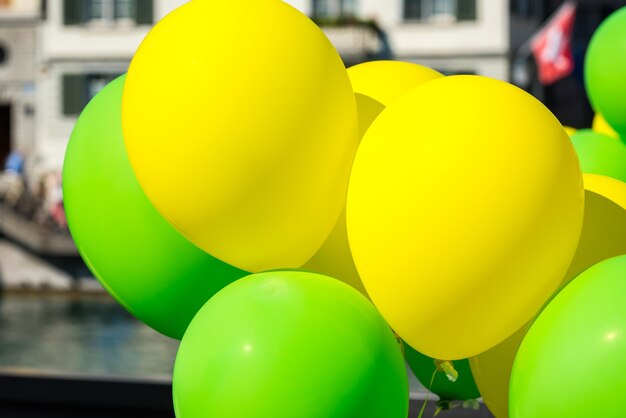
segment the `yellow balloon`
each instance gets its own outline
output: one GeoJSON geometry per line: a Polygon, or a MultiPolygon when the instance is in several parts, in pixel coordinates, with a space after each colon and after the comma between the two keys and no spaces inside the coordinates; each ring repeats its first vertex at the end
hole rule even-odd
{"type": "Polygon", "coordinates": [[[626,209],[626,183],[614,178],[601,175],[587,173],[583,175],[584,186],[586,191],[590,191],[604,196],[613,201],[618,205],[626,209]]]}
{"type": "Polygon", "coordinates": [[[596,113],[593,120],[592,125],[592,130],[599,133],[615,138],[620,138],[616,131],[612,128],[600,113],[596,113]]]}
{"type": "Polygon", "coordinates": [[[348,236],[353,256],[364,285],[373,302],[394,330],[413,348],[431,357],[446,360],[469,358],[495,346],[528,322],[557,287],[573,257],[581,229],[583,213],[583,185],[576,154],[560,123],[541,103],[520,89],[503,82],[479,76],[452,76],[434,80],[412,90],[382,112],[367,131],[355,159],[348,192],[347,211],[348,236]]]}
{"type": "Polygon", "coordinates": [[[485,403],[491,413],[497,418],[508,418],[508,408],[509,384],[513,363],[518,350],[530,326],[530,322],[514,334],[501,343],[485,352],[469,359],[471,369],[474,380],[485,403]]]}
{"type": "Polygon", "coordinates": [[[131,164],[144,191],[158,210],[185,236],[205,251],[232,265],[253,272],[276,268],[300,267],[319,249],[334,226],[343,208],[351,164],[358,144],[358,128],[355,99],[346,70],[338,54],[321,30],[303,14],[279,0],[250,2],[208,1],[189,2],[168,15],[151,30],[140,46],[130,66],[125,85],[122,114],[125,142],[131,164]]]}
{"type": "MultiPolygon", "coordinates": [[[[586,269],[603,260],[626,253],[626,184],[612,178],[590,174],[584,174],[583,179],[585,186],[585,212],[581,238],[573,261],[563,281],[563,286],[586,269]]],[[[496,418],[508,418],[509,381],[514,360],[520,345],[529,328],[528,324],[499,345],[469,360],[475,381],[486,405],[496,418]]]]}
{"type": "Polygon", "coordinates": [[[616,179],[604,176],[592,174],[584,174],[583,179],[585,187],[585,211],[583,227],[579,244],[574,258],[563,281],[563,286],[588,268],[606,259],[621,255],[626,254],[626,184],[616,179]]]}
{"type": "MultiPolygon", "coordinates": [[[[427,81],[443,75],[429,68],[410,63],[391,61],[374,61],[351,67],[348,72],[355,94],[357,106],[359,123],[359,139],[363,137],[370,125],[385,107],[382,102],[389,104],[396,100],[403,93],[427,81]]],[[[347,235],[345,214],[344,210],[331,233],[322,247],[302,268],[324,274],[341,280],[368,296],[364,288],[353,261],[349,246],[347,235]]]]}
{"type": "Polygon", "coordinates": [[[429,81],[442,77],[442,74],[430,68],[420,65],[412,63],[397,61],[374,61],[361,64],[351,67],[348,71],[353,88],[355,92],[371,98],[379,102],[384,106],[388,106],[411,89],[429,81]]]}
{"type": "MultiPolygon", "coordinates": [[[[307,263],[302,266],[303,269],[320,273],[343,281],[367,296],[367,293],[362,283],[354,264],[347,237],[345,206],[335,226],[320,249],[307,263]]],[[[358,112],[359,122],[360,139],[371,123],[384,108],[380,103],[366,96],[355,94],[358,112]]]]}
{"type": "Polygon", "coordinates": [[[570,137],[577,132],[577,129],[567,126],[565,126],[563,127],[565,131],[570,137]]]}

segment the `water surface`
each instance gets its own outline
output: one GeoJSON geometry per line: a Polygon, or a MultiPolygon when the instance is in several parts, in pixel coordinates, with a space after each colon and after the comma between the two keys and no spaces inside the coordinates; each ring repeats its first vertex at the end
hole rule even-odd
{"type": "Polygon", "coordinates": [[[0,297],[0,369],[32,369],[43,372],[86,375],[168,378],[171,374],[178,341],[165,337],[138,321],[107,295],[77,297],[61,295],[50,296],[8,294],[0,297]]]}

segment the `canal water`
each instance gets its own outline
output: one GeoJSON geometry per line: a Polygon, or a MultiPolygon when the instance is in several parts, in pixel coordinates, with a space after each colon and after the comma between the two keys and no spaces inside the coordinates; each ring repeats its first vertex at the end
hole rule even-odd
{"type": "MultiPolygon", "coordinates": [[[[85,375],[169,380],[179,342],[163,336],[137,320],[106,294],[76,296],[8,293],[0,296],[0,373],[4,370],[16,370],[38,373],[85,375]]],[[[414,397],[421,397],[426,391],[409,371],[410,390],[414,397]]]]}
{"type": "Polygon", "coordinates": [[[179,341],[163,336],[136,320],[108,295],[82,296],[57,295],[52,296],[7,294],[0,297],[0,369],[15,369],[53,373],[107,376],[123,376],[137,378],[170,378],[179,341]]]}

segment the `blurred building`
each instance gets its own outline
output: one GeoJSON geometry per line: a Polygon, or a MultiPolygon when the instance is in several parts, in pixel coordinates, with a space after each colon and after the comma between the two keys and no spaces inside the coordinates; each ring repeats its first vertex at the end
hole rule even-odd
{"type": "MultiPolygon", "coordinates": [[[[625,4],[626,0],[580,0],[573,42],[576,67],[574,74],[550,86],[543,86],[537,82],[527,41],[542,23],[556,10],[563,0],[285,0],[312,18],[321,26],[339,51],[347,66],[374,59],[396,59],[424,64],[447,74],[476,74],[512,81],[530,91],[545,102],[565,124],[580,127],[589,125],[592,112],[587,102],[582,81],[582,64],[587,43],[596,27],[609,14],[625,4]]],[[[0,163],[10,150],[21,150],[29,156],[32,175],[51,169],[60,169],[66,145],[76,118],[85,105],[106,83],[125,71],[139,43],[154,23],[186,0],[0,0],[0,163]]]]}
{"type": "MultiPolygon", "coordinates": [[[[349,51],[358,51],[361,46],[354,42],[350,45],[349,40],[357,37],[340,36],[341,29],[334,28],[333,22],[347,22],[346,27],[350,27],[350,22],[369,23],[369,27],[374,27],[379,37],[378,50],[375,55],[423,64],[447,74],[465,73],[483,75],[505,80],[509,78],[510,27],[508,0],[287,0],[293,5],[309,15],[323,27],[342,55],[350,55],[349,51]]],[[[368,30],[368,25],[362,25],[364,31],[368,30]]],[[[352,59],[346,63],[351,64],[356,60],[352,59]]],[[[368,53],[359,55],[367,58],[368,53]]]]}
{"type": "MultiPolygon", "coordinates": [[[[593,114],[584,89],[583,64],[587,46],[592,35],[603,20],[617,9],[626,5],[626,0],[578,0],[576,21],[572,41],[572,48],[576,64],[573,74],[549,86],[543,86],[539,81],[528,41],[566,0],[287,0],[292,4],[315,19],[326,31],[344,57],[348,57],[347,64],[353,64],[371,58],[391,58],[424,64],[447,74],[478,74],[512,82],[529,91],[544,102],[564,124],[580,128],[590,127],[593,114]],[[363,37],[334,35],[350,26],[350,22],[361,22],[377,29],[379,35],[378,50],[372,54],[373,41],[368,43],[369,49],[354,41],[363,37]],[[344,28],[336,28],[333,22],[344,22],[344,28]],[[365,53],[353,54],[364,49],[365,53]]],[[[361,24],[361,32],[367,32],[367,25],[361,24]]]]}
{"type": "Polygon", "coordinates": [[[512,34],[511,45],[512,81],[529,91],[544,102],[563,124],[578,128],[587,128],[591,126],[591,122],[594,114],[587,97],[584,84],[584,59],[589,42],[594,32],[604,19],[621,7],[626,6],[626,0],[576,0],[577,10],[571,45],[575,64],[573,73],[551,85],[541,85],[536,75],[536,69],[528,40],[542,23],[549,20],[565,0],[511,0],[511,16],[512,34]]]}
{"type": "Polygon", "coordinates": [[[39,71],[37,83],[37,105],[36,154],[39,160],[38,166],[44,169],[61,167],[66,144],[77,117],[88,101],[111,80],[125,72],[136,49],[153,24],[170,11],[184,3],[184,0],[54,0],[46,2],[46,16],[38,31],[38,57],[39,71]]]}
{"type": "MultiPolygon", "coordinates": [[[[561,121],[563,124],[578,128],[590,128],[593,115],[593,111],[589,103],[584,86],[584,60],[587,48],[591,37],[601,22],[616,10],[626,5],[626,0],[577,0],[577,13],[572,42],[572,50],[575,62],[574,72],[569,76],[553,84],[534,91],[561,121]]],[[[548,18],[561,4],[563,0],[544,0],[542,20],[548,18]]]]}
{"type": "Polygon", "coordinates": [[[11,149],[19,149],[27,152],[34,148],[35,128],[34,110],[35,106],[36,52],[36,30],[41,21],[42,11],[40,2],[36,0],[28,0],[16,1],[0,0],[0,162],[4,162],[11,149]]]}

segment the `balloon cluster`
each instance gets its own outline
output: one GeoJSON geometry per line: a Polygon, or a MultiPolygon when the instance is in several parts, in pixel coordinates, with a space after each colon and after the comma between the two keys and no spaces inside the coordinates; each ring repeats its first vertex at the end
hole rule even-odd
{"type": "MultiPolygon", "coordinates": [[[[571,141],[560,123],[538,100],[510,84],[478,76],[449,76],[416,64],[388,61],[366,63],[347,69],[322,31],[299,11],[278,0],[251,2],[215,2],[196,0],[181,6],[158,23],[142,42],[127,72],[99,92],[80,115],[69,142],[64,165],[64,195],[70,229],[83,258],[107,290],[136,317],[163,334],[182,340],[174,368],[174,405],[178,418],[206,417],[407,418],[408,386],[403,354],[422,383],[441,397],[440,410],[481,396],[498,418],[508,415],[509,375],[519,347],[511,388],[511,417],[576,416],[570,410],[585,399],[564,397],[576,383],[579,394],[598,383],[587,376],[608,379],[616,388],[625,369],[626,313],[619,303],[626,258],[613,259],[590,269],[551,302],[528,332],[529,324],[559,288],[594,263],[626,252],[626,186],[615,173],[624,165],[600,162],[585,137],[571,141]],[[576,151],[583,163],[584,183],[576,151]]],[[[605,109],[599,92],[597,106],[619,133],[618,113],[605,109]]]]}

